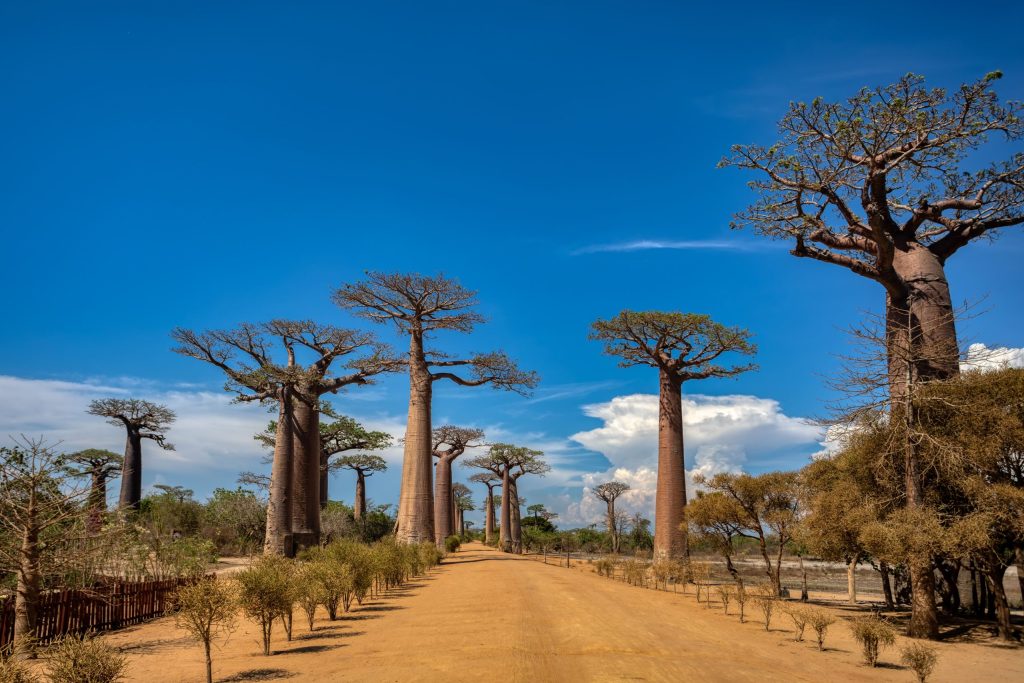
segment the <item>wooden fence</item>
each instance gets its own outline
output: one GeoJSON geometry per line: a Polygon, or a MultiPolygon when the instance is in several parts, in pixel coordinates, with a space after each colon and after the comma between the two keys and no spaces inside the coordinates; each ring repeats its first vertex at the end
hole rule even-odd
{"type": "MultiPolygon", "coordinates": [[[[62,635],[114,630],[135,624],[165,614],[170,598],[178,588],[196,582],[195,577],[155,581],[137,582],[107,581],[87,590],[72,590],[64,589],[45,592],[40,598],[38,610],[36,636],[39,642],[46,643],[62,635]]],[[[15,600],[13,594],[0,598],[0,650],[5,649],[13,639],[15,612],[15,600]]]]}

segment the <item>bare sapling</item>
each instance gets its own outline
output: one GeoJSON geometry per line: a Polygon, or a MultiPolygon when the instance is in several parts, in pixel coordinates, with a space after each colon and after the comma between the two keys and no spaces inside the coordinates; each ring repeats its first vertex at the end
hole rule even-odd
{"type": "Polygon", "coordinates": [[[765,627],[765,631],[770,631],[770,622],[777,605],[777,600],[773,586],[769,584],[761,584],[757,589],[754,595],[754,601],[756,605],[761,611],[764,617],[765,627]]]}
{"type": "Polygon", "coordinates": [[[750,595],[742,584],[736,586],[735,596],[734,595],[739,611],[739,619],[740,623],[744,623],[745,619],[745,608],[750,598],[750,595]]]}
{"type": "Polygon", "coordinates": [[[825,651],[824,644],[828,629],[835,621],[835,617],[829,611],[819,608],[807,607],[807,622],[812,628],[816,635],[816,640],[819,651],[825,651]]]}
{"type": "Polygon", "coordinates": [[[716,591],[722,603],[724,612],[727,616],[729,605],[734,593],[734,588],[727,584],[721,584],[716,587],[716,591]]]}
{"type": "Polygon", "coordinates": [[[235,576],[239,587],[239,601],[244,612],[252,620],[260,623],[262,635],[263,654],[269,657],[273,622],[291,610],[294,600],[294,595],[291,576],[292,572],[291,561],[279,555],[265,555],[235,576]]]}
{"type": "Polygon", "coordinates": [[[784,612],[789,615],[794,624],[795,630],[795,640],[801,643],[804,639],[805,630],[808,623],[809,615],[806,608],[801,604],[790,605],[788,604],[783,606],[784,612]]]}
{"type": "Polygon", "coordinates": [[[217,636],[230,634],[236,628],[238,603],[234,588],[228,581],[212,579],[202,579],[195,583],[178,589],[172,601],[170,610],[174,615],[176,626],[185,630],[204,647],[207,683],[213,683],[211,648],[212,642],[217,636]]]}

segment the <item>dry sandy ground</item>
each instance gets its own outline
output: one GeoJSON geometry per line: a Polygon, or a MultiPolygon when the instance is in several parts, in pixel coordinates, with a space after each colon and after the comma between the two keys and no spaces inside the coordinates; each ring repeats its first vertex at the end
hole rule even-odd
{"type": "MultiPolygon", "coordinates": [[[[748,622],[741,625],[735,615],[697,605],[693,597],[634,587],[600,577],[582,568],[572,570],[502,553],[471,543],[438,568],[407,587],[361,607],[334,623],[318,617],[317,630],[310,635],[296,614],[296,640],[288,644],[278,629],[272,657],[261,656],[258,629],[248,621],[215,651],[215,678],[220,681],[276,680],[313,681],[747,681],[914,681],[911,671],[897,667],[898,655],[894,649],[882,654],[886,667],[873,670],[862,666],[846,625],[834,624],[824,654],[810,643],[795,643],[786,615],[778,615],[767,633],[748,607],[748,622]]],[[[172,620],[161,619],[105,637],[130,655],[129,680],[153,683],[203,680],[201,649],[174,628],[172,620]]],[[[1024,681],[1024,649],[965,643],[940,643],[935,681],[1024,681]]]]}

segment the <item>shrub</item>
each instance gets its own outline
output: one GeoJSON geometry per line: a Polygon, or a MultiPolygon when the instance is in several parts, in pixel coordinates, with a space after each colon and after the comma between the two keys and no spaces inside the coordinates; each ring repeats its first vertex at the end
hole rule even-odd
{"type": "Polygon", "coordinates": [[[808,623],[809,615],[806,608],[802,605],[785,605],[784,610],[790,617],[794,624],[795,628],[795,639],[799,642],[803,642],[805,629],[808,623]]]}
{"type": "Polygon", "coordinates": [[[295,599],[293,579],[293,566],[291,560],[275,555],[268,555],[260,558],[248,568],[235,574],[239,589],[239,604],[248,617],[261,624],[264,655],[269,655],[273,622],[291,611],[295,599]]]}
{"type": "Polygon", "coordinates": [[[204,646],[207,682],[212,683],[211,642],[216,635],[229,633],[236,628],[237,600],[235,594],[228,582],[214,579],[203,579],[195,583],[178,589],[171,603],[171,609],[174,613],[176,627],[183,629],[204,646]]]}
{"type": "Polygon", "coordinates": [[[631,558],[622,563],[623,572],[625,581],[632,585],[644,586],[645,582],[647,567],[643,562],[631,558]]]}
{"type": "Polygon", "coordinates": [[[451,553],[457,552],[461,546],[461,539],[455,535],[451,535],[446,538],[444,543],[446,552],[451,553]]]}
{"type": "Polygon", "coordinates": [[[614,559],[607,557],[603,557],[595,561],[594,564],[596,572],[601,576],[612,578],[614,575],[617,563],[614,559]]]}
{"type": "Polygon", "coordinates": [[[765,622],[765,630],[770,632],[770,622],[774,611],[778,603],[772,587],[768,585],[759,586],[754,595],[754,601],[757,606],[762,612],[765,622]]]}
{"type": "Polygon", "coordinates": [[[734,596],[739,609],[739,619],[742,624],[745,620],[745,607],[750,598],[750,595],[742,584],[738,584],[736,589],[735,596],[734,596]]]}
{"type": "Polygon", "coordinates": [[[39,683],[39,677],[31,670],[21,662],[13,659],[6,659],[0,658],[0,683],[39,683]]]}
{"type": "Polygon", "coordinates": [[[314,629],[314,624],[316,609],[324,600],[324,592],[317,575],[316,568],[311,562],[305,562],[295,576],[296,586],[296,599],[300,607],[306,615],[308,627],[311,633],[314,629]]]}
{"type": "Polygon", "coordinates": [[[685,595],[686,589],[686,584],[690,577],[690,568],[688,562],[681,560],[671,560],[668,562],[669,578],[673,583],[674,591],[676,591],[678,585],[682,584],[685,595]]]}
{"type": "Polygon", "coordinates": [[[902,649],[901,654],[902,661],[914,671],[918,679],[919,683],[925,683],[927,679],[933,671],[938,659],[937,651],[932,647],[919,643],[912,643],[902,649]]]}
{"type": "Polygon", "coordinates": [[[806,607],[807,622],[815,632],[819,651],[824,651],[824,645],[825,639],[829,626],[835,622],[835,618],[829,611],[818,608],[806,607]]]}
{"type": "Polygon", "coordinates": [[[716,586],[716,591],[723,605],[725,614],[728,614],[729,604],[733,595],[734,591],[733,587],[727,584],[724,584],[716,586]]]}
{"type": "Polygon", "coordinates": [[[651,566],[651,572],[655,589],[658,588],[659,583],[663,585],[665,590],[667,590],[668,582],[672,575],[672,569],[671,562],[666,560],[655,561],[651,566]]]}
{"type": "Polygon", "coordinates": [[[123,680],[127,661],[125,656],[98,638],[88,637],[82,639],[72,636],[65,636],[53,642],[48,650],[49,668],[49,677],[52,683],[114,683],[123,680]]]}
{"type": "Polygon", "coordinates": [[[895,640],[895,632],[888,624],[876,617],[868,617],[855,620],[851,626],[854,637],[861,645],[865,663],[872,667],[876,666],[880,654],[883,649],[894,644],[895,640]]]}
{"type": "Polygon", "coordinates": [[[710,566],[706,563],[702,562],[695,562],[690,565],[690,577],[695,586],[697,602],[700,602],[702,588],[704,589],[705,597],[705,601],[709,601],[710,566]]]}

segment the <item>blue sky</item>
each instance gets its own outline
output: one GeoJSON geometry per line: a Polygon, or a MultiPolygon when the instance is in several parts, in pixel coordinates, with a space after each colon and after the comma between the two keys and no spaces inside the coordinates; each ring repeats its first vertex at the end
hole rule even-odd
{"type": "MultiPolygon", "coordinates": [[[[585,475],[619,465],[595,435],[572,441],[571,436],[601,428],[613,399],[656,391],[651,372],[620,369],[585,337],[590,321],[625,308],[697,311],[755,331],[761,370],[731,382],[708,382],[692,390],[712,396],[741,395],[777,402],[768,412],[793,418],[820,414],[828,392],[821,382],[845,344],[841,328],[882,303],[879,288],[831,267],[793,259],[783,247],[728,228],[729,217],[753,199],[742,172],[714,168],[731,143],[771,142],[789,100],[847,97],[862,86],[887,83],[912,70],[950,89],[996,68],[1005,71],[997,89],[1006,100],[1024,98],[1024,53],[1018,47],[1024,9],[1005,3],[974,3],[971,21],[949,22],[961,5],[866,3],[859,5],[720,4],[697,9],[678,2],[302,3],[35,3],[0,5],[0,157],[0,228],[5,257],[0,279],[5,334],[0,335],[0,370],[29,398],[9,396],[0,429],[57,432],[70,444],[120,445],[115,429],[58,425],[96,387],[198,404],[219,392],[221,380],[212,369],[169,352],[171,327],[220,328],[240,321],[287,317],[354,324],[328,301],[330,290],[369,269],[448,273],[476,290],[489,323],[470,337],[438,340],[454,350],[504,348],[544,378],[532,401],[484,390],[439,387],[434,413],[441,419],[493,428],[492,433],[558,449],[562,475],[532,494],[573,517],[585,475]],[[67,414],[32,403],[34,390],[67,398],[67,414]],[[648,248],[605,249],[638,242],[648,248]]],[[[1024,347],[1020,294],[1024,285],[1024,230],[958,253],[949,268],[955,300],[979,302],[986,313],[962,326],[965,341],[1024,347]]],[[[154,455],[147,480],[187,484],[201,493],[230,482],[252,444],[214,420],[207,428],[231,444],[210,451],[208,438],[174,437],[193,448],[168,461],[154,455]]],[[[382,425],[401,425],[407,389],[403,377],[340,398],[337,408],[382,425]]],[[[744,441],[742,466],[752,470],[799,465],[816,446],[802,433],[765,450],[744,441]]],[[[384,476],[374,497],[394,501],[396,479],[384,476]]],[[[994,142],[992,154],[1005,157],[1011,147],[994,142]]]]}

